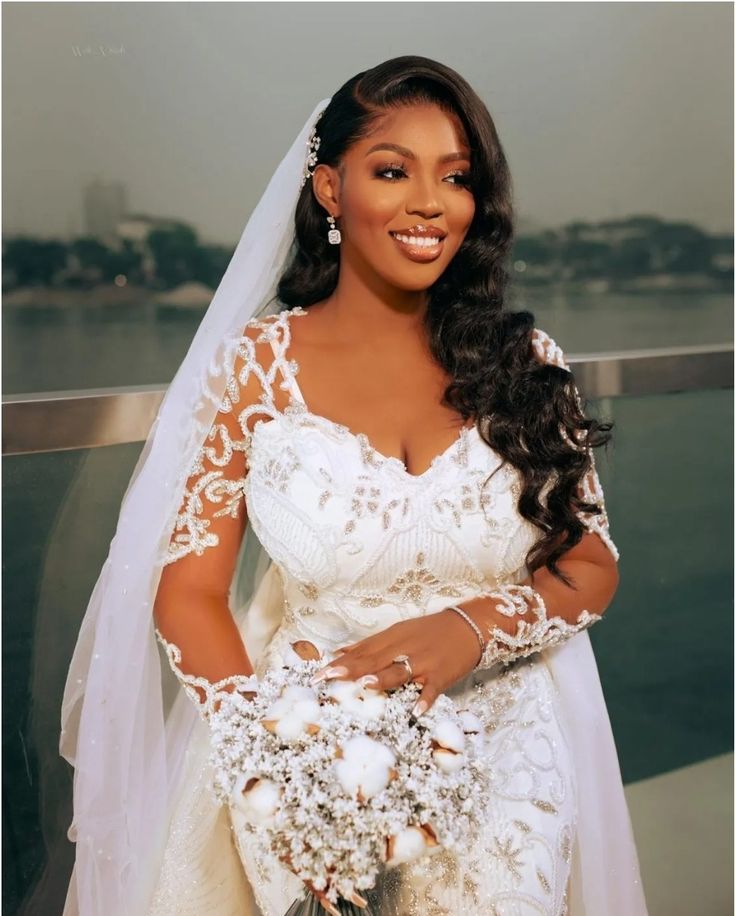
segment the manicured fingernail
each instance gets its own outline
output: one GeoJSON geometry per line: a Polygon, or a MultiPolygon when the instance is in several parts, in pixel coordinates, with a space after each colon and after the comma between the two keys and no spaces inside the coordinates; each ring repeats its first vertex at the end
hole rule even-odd
{"type": "Polygon", "coordinates": [[[413,708],[412,713],[415,717],[419,717],[425,712],[428,707],[428,703],[424,700],[419,700],[413,708]]]}
{"type": "Polygon", "coordinates": [[[374,685],[378,683],[379,679],[376,675],[370,674],[364,676],[359,679],[359,683],[364,686],[374,685]]]}
{"type": "Polygon", "coordinates": [[[310,682],[312,684],[318,683],[324,680],[339,677],[347,674],[348,669],[342,665],[337,667],[328,667],[318,672],[312,678],[310,682]]]}

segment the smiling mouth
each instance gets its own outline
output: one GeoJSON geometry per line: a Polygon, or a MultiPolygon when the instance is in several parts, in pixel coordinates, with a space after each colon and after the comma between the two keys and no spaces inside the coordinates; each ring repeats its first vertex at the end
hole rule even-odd
{"type": "Polygon", "coordinates": [[[432,260],[439,256],[443,248],[444,238],[434,237],[414,237],[390,232],[389,234],[393,237],[402,252],[414,261],[423,261],[432,260]]]}

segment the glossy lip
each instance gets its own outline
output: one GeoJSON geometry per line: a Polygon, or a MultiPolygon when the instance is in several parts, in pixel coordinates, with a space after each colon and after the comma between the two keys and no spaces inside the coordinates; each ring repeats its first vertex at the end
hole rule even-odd
{"type": "Polygon", "coordinates": [[[390,231],[393,234],[398,234],[422,238],[431,237],[442,239],[447,236],[447,232],[435,226],[424,226],[420,228],[416,226],[407,229],[395,230],[390,231]]]}
{"type": "Polygon", "coordinates": [[[424,263],[434,261],[441,255],[443,248],[444,238],[437,238],[437,244],[428,248],[424,246],[413,245],[403,242],[395,237],[394,233],[389,233],[403,254],[410,259],[416,262],[424,263]]]}

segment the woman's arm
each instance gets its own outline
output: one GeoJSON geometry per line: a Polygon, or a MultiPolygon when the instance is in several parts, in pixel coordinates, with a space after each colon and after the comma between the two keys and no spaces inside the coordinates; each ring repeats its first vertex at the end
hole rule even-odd
{"type": "Polygon", "coordinates": [[[538,570],[520,583],[503,586],[488,595],[456,606],[474,622],[483,639],[478,638],[478,668],[488,668],[500,661],[505,662],[534,653],[557,644],[601,620],[618,587],[619,575],[616,560],[602,539],[593,533],[586,533],[578,545],[566,553],[558,563],[559,568],[572,582],[574,588],[567,586],[545,568],[538,570]]]}
{"type": "MultiPolygon", "coordinates": [[[[620,555],[611,537],[603,492],[596,469],[594,454],[590,452],[591,466],[577,490],[580,500],[598,505],[600,513],[577,513],[589,530],[558,562],[558,567],[571,580],[573,587],[569,587],[544,567],[517,584],[509,584],[488,595],[456,606],[478,626],[478,646],[485,645],[477,667],[487,668],[499,661],[510,661],[559,643],[600,620],[617,590],[619,579],[617,562],[620,555]]],[[[554,364],[570,371],[562,350],[550,336],[539,329],[534,329],[533,349],[538,362],[554,364]]]]}
{"type": "Polygon", "coordinates": [[[166,554],[154,606],[154,616],[157,636],[166,649],[171,667],[205,718],[211,713],[215,692],[220,689],[232,689],[253,673],[253,667],[229,607],[228,596],[247,520],[244,491],[247,470],[246,453],[250,435],[247,423],[247,408],[259,401],[263,387],[261,370],[255,360],[254,342],[260,332],[256,329],[246,329],[227,389],[209,433],[196,457],[187,480],[175,526],[166,554]],[[228,684],[221,681],[235,679],[228,684]]]}

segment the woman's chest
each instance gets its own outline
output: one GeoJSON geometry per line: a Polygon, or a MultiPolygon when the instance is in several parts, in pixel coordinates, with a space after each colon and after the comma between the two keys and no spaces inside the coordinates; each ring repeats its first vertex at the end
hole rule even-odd
{"type": "Polygon", "coordinates": [[[354,434],[345,427],[308,412],[298,411],[255,424],[248,454],[249,471],[245,488],[248,517],[265,550],[293,576],[320,589],[339,583],[364,584],[368,594],[391,586],[401,594],[401,583],[410,584],[422,578],[434,582],[437,589],[451,589],[459,583],[505,580],[518,571],[540,532],[517,513],[517,502],[521,487],[517,470],[502,461],[473,428],[466,429],[419,475],[411,475],[399,459],[379,454],[364,436],[354,434]]]}

